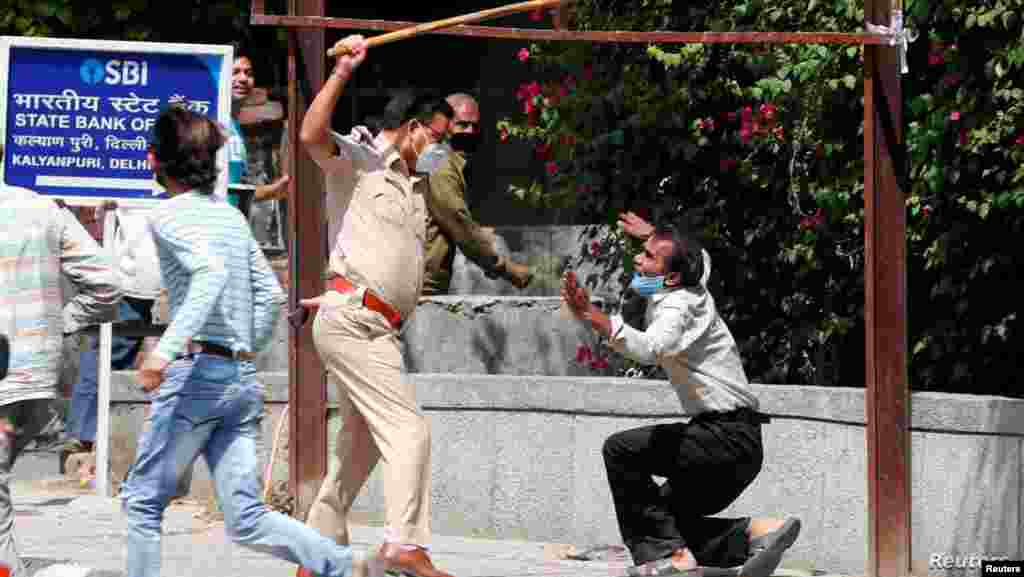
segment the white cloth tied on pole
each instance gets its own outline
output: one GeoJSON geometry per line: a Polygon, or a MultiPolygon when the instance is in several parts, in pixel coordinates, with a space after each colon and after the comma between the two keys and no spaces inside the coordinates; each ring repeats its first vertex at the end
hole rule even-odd
{"type": "Polygon", "coordinates": [[[903,26],[903,14],[901,9],[893,10],[891,21],[891,26],[877,25],[870,22],[866,22],[866,30],[871,33],[889,36],[888,45],[898,47],[898,53],[900,69],[902,74],[906,74],[909,70],[907,58],[907,54],[909,47],[909,43],[914,41],[918,38],[918,33],[903,26]]]}

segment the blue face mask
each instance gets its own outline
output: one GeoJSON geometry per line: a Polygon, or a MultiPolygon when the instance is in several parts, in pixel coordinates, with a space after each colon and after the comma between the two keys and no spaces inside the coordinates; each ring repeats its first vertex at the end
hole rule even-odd
{"type": "Polygon", "coordinates": [[[629,287],[639,295],[643,297],[650,297],[656,293],[664,287],[665,279],[665,275],[651,276],[647,276],[640,273],[635,273],[629,287]]]}
{"type": "Polygon", "coordinates": [[[445,143],[431,143],[420,154],[417,159],[416,171],[420,173],[432,174],[441,166],[449,154],[452,149],[445,143]]]}

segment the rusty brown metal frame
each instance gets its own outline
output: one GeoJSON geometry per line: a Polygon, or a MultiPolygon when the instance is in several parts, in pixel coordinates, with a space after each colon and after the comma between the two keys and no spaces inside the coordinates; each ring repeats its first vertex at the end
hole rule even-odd
{"type": "MultiPolygon", "coordinates": [[[[574,41],[618,43],[841,44],[864,45],[864,107],[866,418],[868,473],[869,561],[867,572],[870,577],[908,577],[911,573],[910,404],[907,370],[905,201],[900,179],[906,174],[898,48],[891,34],[820,32],[692,32],[572,31],[561,28],[562,14],[556,11],[556,30],[463,25],[429,34],[531,41],[574,41]]],[[[290,184],[291,278],[289,300],[294,307],[300,295],[317,295],[324,289],[320,274],[326,257],[323,221],[322,178],[309,156],[299,153],[297,134],[307,101],[301,101],[296,84],[302,76],[309,101],[324,82],[325,29],[392,31],[417,24],[410,22],[325,17],[325,0],[289,0],[289,15],[265,14],[264,0],[251,0],[251,24],[289,28],[289,160],[296,173],[290,184]],[[320,242],[300,242],[300,236],[320,242]],[[296,190],[304,191],[300,203],[296,190]]],[[[296,515],[304,518],[326,468],[326,381],[307,326],[292,330],[290,345],[290,488],[296,500],[296,515]]],[[[893,12],[902,9],[901,0],[865,0],[865,14],[870,24],[891,27],[893,12]]]]}

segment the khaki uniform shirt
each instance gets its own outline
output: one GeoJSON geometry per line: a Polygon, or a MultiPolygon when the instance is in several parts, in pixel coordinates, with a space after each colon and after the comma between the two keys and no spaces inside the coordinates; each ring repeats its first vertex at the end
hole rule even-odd
{"type": "Polygon", "coordinates": [[[429,217],[426,230],[426,257],[423,294],[441,294],[449,292],[456,245],[461,249],[466,258],[474,262],[486,272],[493,275],[499,259],[493,235],[480,226],[473,218],[466,203],[465,193],[467,187],[464,172],[467,161],[462,153],[455,151],[449,155],[440,168],[431,175],[426,201],[429,217]]]}
{"type": "Polygon", "coordinates": [[[427,180],[407,173],[406,166],[397,149],[379,136],[375,138],[365,127],[357,126],[347,136],[331,133],[339,148],[339,155],[319,164],[325,175],[327,220],[331,249],[329,261],[329,272],[346,278],[355,284],[371,290],[397,310],[405,321],[414,313],[422,288],[426,211],[424,197],[428,184],[427,180]]]}

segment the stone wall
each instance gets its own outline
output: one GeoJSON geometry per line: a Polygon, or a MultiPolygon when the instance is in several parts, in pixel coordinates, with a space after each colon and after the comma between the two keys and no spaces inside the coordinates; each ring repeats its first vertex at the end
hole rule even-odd
{"type": "MultiPolygon", "coordinates": [[[[592,545],[620,543],[600,452],[604,438],[618,430],[681,419],[679,400],[666,382],[602,377],[579,377],[428,374],[410,374],[432,426],[433,525],[437,533],[592,545]]],[[[912,442],[913,556],[919,565],[935,554],[1024,556],[1024,461],[1024,401],[1004,398],[918,393],[913,396],[912,442]]],[[[856,574],[864,571],[867,554],[867,471],[863,389],[759,385],[754,388],[773,421],[764,427],[766,459],[760,476],[724,515],[799,515],[805,528],[789,557],[812,562],[818,569],[856,574]]],[[[113,480],[118,482],[131,459],[145,404],[130,387],[131,373],[116,373],[112,414],[113,480]]],[[[269,418],[264,423],[263,457],[268,456],[273,432],[287,398],[287,373],[266,373],[269,418]]],[[[379,467],[354,505],[358,520],[383,523],[384,500],[379,467]]],[[[209,475],[201,464],[192,483],[194,495],[210,496],[209,475]]],[[[273,472],[275,481],[287,480],[287,438],[273,472]]],[[[329,455],[339,424],[334,408],[328,410],[329,455]]],[[[336,391],[327,392],[333,406],[336,391]]]]}

